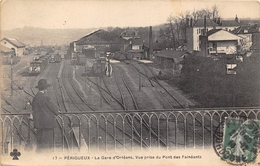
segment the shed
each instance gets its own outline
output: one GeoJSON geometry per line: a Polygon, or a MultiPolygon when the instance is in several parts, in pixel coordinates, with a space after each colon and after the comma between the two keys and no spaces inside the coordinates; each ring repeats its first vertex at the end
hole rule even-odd
{"type": "Polygon", "coordinates": [[[165,69],[169,68],[172,69],[176,71],[181,70],[182,66],[183,65],[179,63],[183,60],[183,59],[186,54],[187,56],[187,53],[183,51],[167,50],[163,50],[158,53],[155,54],[155,64],[159,65],[161,69],[165,69]]]}
{"type": "Polygon", "coordinates": [[[25,50],[25,47],[26,45],[17,39],[11,38],[3,38],[1,41],[1,45],[6,47],[10,49],[13,49],[15,51],[15,55],[18,56],[22,56],[25,50]]]}

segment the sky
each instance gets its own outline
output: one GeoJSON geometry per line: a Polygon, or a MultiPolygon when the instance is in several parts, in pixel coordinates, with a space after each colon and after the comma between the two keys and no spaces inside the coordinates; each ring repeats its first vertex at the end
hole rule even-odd
{"type": "Polygon", "coordinates": [[[211,8],[215,3],[218,7],[222,18],[235,18],[236,14],[240,18],[256,18],[260,19],[260,0],[228,0],[224,1],[214,0],[198,0],[196,1],[188,0],[113,0],[1,0],[1,30],[9,30],[17,28],[22,28],[26,26],[52,29],[81,28],[96,28],[112,26],[113,27],[123,27],[150,26],[166,23],[168,17],[171,15],[175,16],[183,12],[188,11],[199,10],[205,8],[211,8]]]}

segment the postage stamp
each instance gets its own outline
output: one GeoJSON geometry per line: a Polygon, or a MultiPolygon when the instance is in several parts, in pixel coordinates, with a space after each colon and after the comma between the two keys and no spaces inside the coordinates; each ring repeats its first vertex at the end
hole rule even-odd
{"type": "Polygon", "coordinates": [[[219,126],[218,130],[216,130],[215,135],[214,147],[215,151],[221,159],[231,164],[253,164],[257,161],[256,160],[258,154],[259,136],[260,131],[259,127],[260,125],[260,121],[250,119],[245,121],[243,120],[245,119],[233,118],[226,118],[224,124],[219,126]],[[220,128],[223,125],[223,129],[220,128]]]}

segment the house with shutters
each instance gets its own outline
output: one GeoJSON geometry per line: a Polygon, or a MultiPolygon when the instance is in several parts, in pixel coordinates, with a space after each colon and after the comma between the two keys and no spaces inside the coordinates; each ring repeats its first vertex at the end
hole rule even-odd
{"type": "Polygon", "coordinates": [[[231,31],[239,27],[240,25],[240,24],[236,15],[236,18],[233,20],[223,20],[220,18],[208,19],[207,18],[204,26],[204,19],[198,19],[194,21],[193,20],[192,18],[188,18],[186,22],[186,43],[187,51],[191,53],[195,51],[201,51],[200,48],[200,41],[199,36],[203,35],[204,29],[206,26],[206,32],[207,32],[213,29],[222,29],[227,31],[231,31]]]}
{"type": "MultiPolygon", "coordinates": [[[[193,23],[193,19],[191,18],[192,19],[188,20],[188,25],[186,29],[186,36],[187,44],[186,42],[187,51],[191,53],[192,52],[196,51],[200,51],[199,38],[199,36],[203,34],[204,26],[204,19],[199,19],[194,22],[196,23],[193,23]]],[[[210,31],[210,30],[218,28],[220,28],[222,27],[211,19],[206,19],[206,31],[210,31]]]]}
{"type": "Polygon", "coordinates": [[[209,31],[208,30],[207,35],[208,51],[208,55],[234,54],[237,53],[238,49],[240,48],[241,44],[243,38],[228,31],[221,29],[213,29],[209,31]]]}
{"type": "Polygon", "coordinates": [[[7,48],[14,50],[14,54],[15,56],[19,56],[19,57],[23,56],[23,54],[25,50],[26,45],[17,39],[11,38],[3,38],[0,42],[1,45],[7,48]]]}
{"type": "Polygon", "coordinates": [[[258,24],[247,24],[249,25],[244,25],[240,26],[232,31],[231,31],[232,33],[237,35],[243,38],[243,39],[241,43],[241,49],[245,51],[250,51],[252,47],[253,43],[253,35],[255,35],[255,34],[259,33],[258,24]]]}
{"type": "Polygon", "coordinates": [[[127,51],[128,57],[130,59],[136,58],[139,59],[146,59],[148,56],[149,47],[145,44],[145,41],[139,38],[133,38],[128,40],[129,42],[129,44],[125,51],[127,51]]]}

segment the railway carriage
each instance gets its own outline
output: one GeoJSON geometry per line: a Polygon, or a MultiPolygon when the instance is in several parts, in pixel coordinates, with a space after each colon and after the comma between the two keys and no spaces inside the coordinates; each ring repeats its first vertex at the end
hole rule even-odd
{"type": "Polygon", "coordinates": [[[47,66],[49,62],[49,56],[47,55],[43,56],[40,56],[38,60],[36,62],[35,60],[31,62],[30,61],[29,73],[32,74],[38,74],[42,72],[40,71],[43,71],[47,66]]]}
{"type": "Polygon", "coordinates": [[[29,73],[32,74],[38,74],[42,71],[44,66],[43,65],[42,61],[32,61],[34,62],[30,62],[29,73]]]}
{"type": "Polygon", "coordinates": [[[50,57],[49,63],[55,63],[55,58],[53,53],[50,57]]]}
{"type": "Polygon", "coordinates": [[[60,54],[56,54],[54,57],[55,59],[56,64],[57,63],[61,62],[61,55],[60,54]]]}

